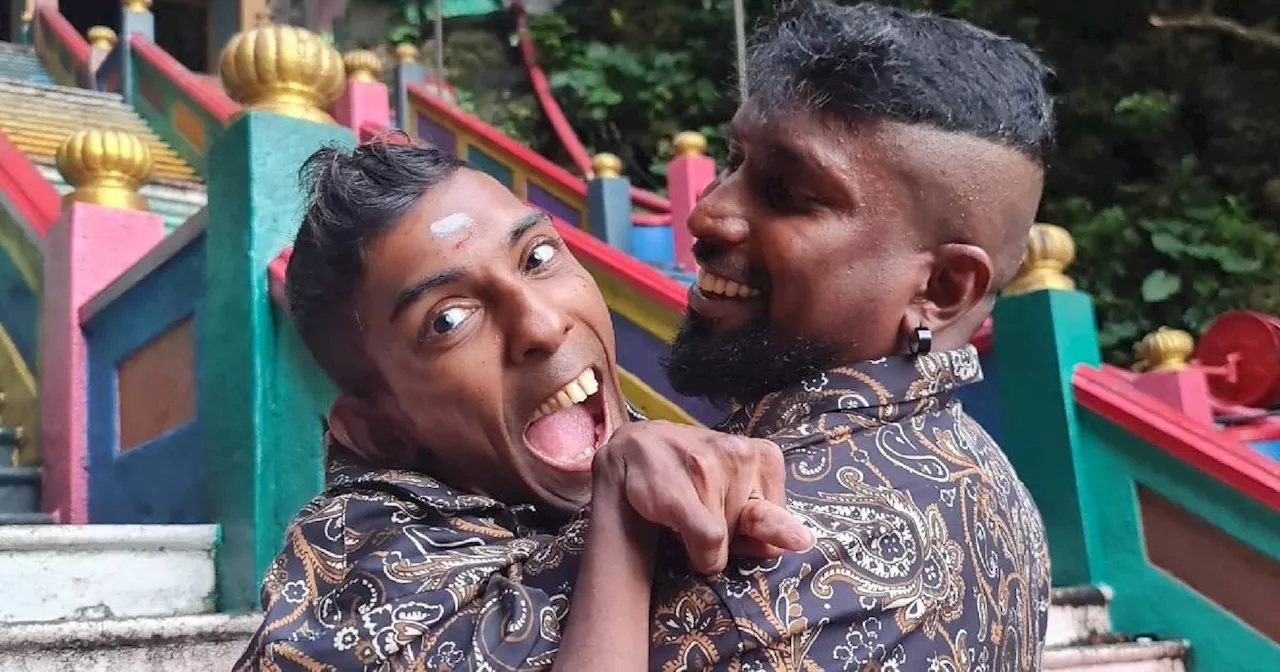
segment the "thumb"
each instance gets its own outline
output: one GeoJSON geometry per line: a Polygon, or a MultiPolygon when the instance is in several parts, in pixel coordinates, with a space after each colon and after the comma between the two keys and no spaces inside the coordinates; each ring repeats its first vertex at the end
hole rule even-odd
{"type": "Polygon", "coordinates": [[[784,507],[766,500],[754,498],[747,502],[740,515],[736,531],[737,535],[758,543],[776,547],[788,551],[801,552],[809,550],[815,543],[813,535],[791,512],[784,507]]]}

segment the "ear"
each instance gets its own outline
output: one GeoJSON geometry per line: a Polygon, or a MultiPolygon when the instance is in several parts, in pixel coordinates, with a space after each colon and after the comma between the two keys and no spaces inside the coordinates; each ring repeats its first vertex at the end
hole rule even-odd
{"type": "Polygon", "coordinates": [[[962,318],[987,297],[992,288],[994,274],[991,256],[982,247],[966,244],[945,244],[936,249],[932,271],[924,292],[914,307],[919,321],[910,328],[923,324],[936,331],[941,331],[962,318]]]}
{"type": "Polygon", "coordinates": [[[369,464],[391,467],[401,467],[404,456],[403,443],[392,436],[394,423],[381,412],[378,405],[367,400],[344,394],[338,397],[330,407],[328,415],[329,431],[338,442],[349,449],[369,464]]]}

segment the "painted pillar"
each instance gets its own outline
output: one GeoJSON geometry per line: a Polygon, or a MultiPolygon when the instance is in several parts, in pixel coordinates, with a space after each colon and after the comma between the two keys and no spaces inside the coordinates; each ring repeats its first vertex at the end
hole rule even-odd
{"type": "Polygon", "coordinates": [[[707,141],[700,133],[684,132],[677,135],[674,142],[675,155],[668,167],[667,179],[669,196],[671,204],[671,226],[676,267],[686,271],[693,271],[697,266],[692,253],[693,239],[688,229],[687,220],[703,191],[715,180],[716,172],[714,161],[706,155],[707,141]]]}
{"type": "Polygon", "coordinates": [[[42,454],[42,510],[55,514],[55,521],[81,525],[88,522],[87,455],[87,354],[79,316],[81,307],[159,242],[164,236],[163,218],[148,212],[72,201],[48,231],[44,243],[44,285],[40,321],[40,442],[42,454]]]}
{"type": "Polygon", "coordinates": [[[408,84],[421,84],[424,80],[425,72],[421,64],[418,60],[418,50],[414,45],[406,43],[397,46],[395,52],[397,59],[397,64],[395,68],[395,78],[396,96],[395,101],[396,123],[398,127],[410,133],[413,137],[418,138],[417,130],[414,126],[414,117],[409,98],[408,84]]]}
{"type": "Polygon", "coordinates": [[[376,53],[365,50],[355,50],[345,54],[343,58],[347,76],[346,86],[343,93],[331,107],[330,112],[337,122],[351,129],[359,137],[361,126],[370,121],[381,127],[388,127],[391,117],[391,108],[387,86],[378,80],[381,63],[376,53]]]}
{"type": "Polygon", "coordinates": [[[1188,360],[1194,354],[1195,346],[1193,337],[1185,331],[1163,327],[1143,338],[1137,348],[1140,362],[1147,371],[1134,378],[1133,385],[1139,390],[1177,409],[1183,414],[1197,421],[1209,424],[1214,422],[1213,404],[1208,385],[1208,373],[1203,367],[1191,365],[1188,360]]]}
{"type": "Polygon", "coordinates": [[[147,3],[125,3],[122,8],[120,36],[121,34],[120,74],[121,92],[126,102],[133,105],[136,87],[130,36],[137,34],[155,41],[154,17],[149,10],[147,3]]]}
{"type": "Polygon", "coordinates": [[[205,434],[209,511],[222,528],[222,542],[217,559],[220,611],[247,611],[257,607],[258,583],[280,544],[287,521],[322,485],[322,440],[320,419],[306,367],[311,364],[286,318],[269,296],[268,265],[296,236],[303,199],[297,184],[298,167],[313,151],[326,144],[352,145],[352,134],[345,128],[249,109],[214,140],[209,157],[205,316],[200,348],[199,410],[205,434]]]}
{"type": "Polygon", "coordinates": [[[586,202],[588,214],[589,231],[594,236],[628,255],[632,252],[632,217],[629,179],[621,175],[622,163],[618,156],[602,152],[592,159],[592,171],[594,176],[587,184],[586,202]]]}
{"type": "Polygon", "coordinates": [[[1079,365],[1098,366],[1100,358],[1093,305],[1090,296],[1074,289],[1074,284],[1061,273],[1074,257],[1074,245],[1066,231],[1050,225],[1035,225],[1027,254],[1020,273],[994,308],[994,354],[999,374],[996,381],[1002,428],[1002,447],[1036,501],[1044,522],[1052,558],[1053,585],[1062,586],[1090,584],[1089,555],[1085,524],[1089,502],[1084,500],[1078,458],[1081,440],[1072,384],[1073,370],[1079,365]]]}
{"type": "Polygon", "coordinates": [[[85,84],[91,88],[97,88],[97,73],[102,64],[115,47],[118,41],[115,31],[105,26],[94,26],[87,31],[86,36],[90,44],[90,54],[87,73],[88,80],[85,84]]]}

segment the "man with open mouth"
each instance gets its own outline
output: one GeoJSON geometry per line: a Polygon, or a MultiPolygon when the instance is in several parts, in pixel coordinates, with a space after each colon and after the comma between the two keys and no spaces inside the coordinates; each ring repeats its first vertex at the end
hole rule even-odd
{"type": "Polygon", "coordinates": [[[549,216],[526,205],[490,176],[437,149],[383,139],[350,150],[321,149],[303,167],[311,198],[287,270],[286,285],[291,317],[309,351],[342,392],[329,411],[326,490],[298,513],[263,583],[264,623],[236,668],[241,670],[539,668],[593,669],[605,654],[627,661],[616,669],[643,669],[647,658],[647,624],[658,529],[667,528],[684,548],[682,566],[710,573],[725,565],[731,540],[758,558],[810,547],[812,535],[784,508],[782,458],[776,444],[667,423],[635,421],[619,391],[610,314],[592,277],[567,251],[549,216]]]}

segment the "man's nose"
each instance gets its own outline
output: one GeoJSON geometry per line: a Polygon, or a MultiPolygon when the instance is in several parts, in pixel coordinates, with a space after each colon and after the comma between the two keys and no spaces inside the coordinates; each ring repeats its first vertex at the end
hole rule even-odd
{"type": "Polygon", "coordinates": [[[508,319],[507,340],[508,357],[514,363],[521,363],[553,354],[562,346],[573,327],[573,322],[569,315],[544,294],[526,284],[517,290],[509,303],[510,314],[508,319]]]}
{"type": "Polygon", "coordinates": [[[687,225],[693,238],[711,248],[732,247],[746,242],[749,234],[749,228],[740,180],[731,173],[707,191],[698,202],[687,220],[687,225]]]}

